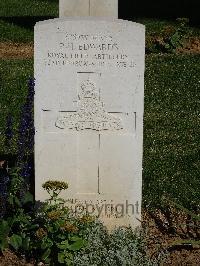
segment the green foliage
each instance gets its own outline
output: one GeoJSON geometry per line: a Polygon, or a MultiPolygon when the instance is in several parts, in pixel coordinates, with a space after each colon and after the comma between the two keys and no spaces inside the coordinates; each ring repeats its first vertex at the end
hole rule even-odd
{"type": "Polygon", "coordinates": [[[67,189],[68,185],[64,182],[54,181],[48,181],[43,185],[47,190],[50,196],[50,198],[38,209],[34,209],[34,205],[32,196],[29,191],[25,195],[21,194],[21,188],[24,187],[23,180],[19,175],[18,169],[14,169],[11,173],[11,182],[9,190],[9,206],[10,208],[9,215],[0,221],[0,248],[3,250],[8,247],[29,257],[33,257],[37,260],[53,265],[57,265],[60,263],[67,265],[72,265],[74,252],[78,251],[87,244],[85,240],[79,232],[79,223],[81,223],[81,230],[87,227],[87,222],[83,224],[75,217],[73,217],[68,208],[64,207],[64,200],[58,198],[58,196],[62,190],[67,189]],[[31,203],[33,211],[27,211],[26,204],[31,203]]]}
{"type": "Polygon", "coordinates": [[[179,25],[178,27],[172,35],[165,39],[163,45],[161,42],[161,46],[162,44],[164,48],[167,52],[175,52],[177,48],[181,47],[183,44],[183,40],[186,38],[187,34],[187,27],[186,27],[189,21],[190,20],[182,18],[178,19],[177,20],[177,21],[179,25]]]}
{"type": "Polygon", "coordinates": [[[188,24],[189,20],[186,18],[180,18],[175,21],[171,20],[149,19],[139,19],[138,21],[146,26],[146,54],[153,53],[175,53],[178,49],[182,47],[186,44],[190,37],[194,37],[198,38],[200,36],[200,32],[199,28],[192,27],[188,24]]]}
{"type": "Polygon", "coordinates": [[[14,234],[10,237],[10,245],[13,246],[14,249],[17,250],[22,246],[22,237],[18,235],[14,234]]]}
{"type": "MultiPolygon", "coordinates": [[[[190,35],[190,31],[187,25],[189,21],[188,19],[184,18],[181,18],[177,19],[177,25],[174,27],[166,26],[168,27],[163,28],[162,32],[160,37],[154,39],[154,41],[152,44],[152,51],[156,52],[156,50],[159,52],[175,53],[177,49],[178,48],[183,46],[184,42],[185,39],[190,35]]],[[[148,44],[150,48],[151,43],[147,43],[147,46],[148,44]]]]}
{"type": "Polygon", "coordinates": [[[61,191],[67,189],[68,185],[64,182],[54,181],[47,181],[43,186],[48,192],[50,197],[41,205],[39,209],[35,209],[31,212],[26,210],[24,203],[31,201],[33,206],[32,198],[29,194],[21,199],[19,194],[22,181],[16,169],[12,174],[10,193],[12,200],[10,204],[13,210],[7,218],[0,220],[0,248],[2,251],[6,248],[10,248],[17,252],[26,256],[26,258],[33,258],[38,262],[43,262],[47,264],[56,266],[61,265],[85,266],[100,265],[110,266],[121,265],[142,265],[159,265],[160,257],[153,261],[146,256],[145,244],[141,232],[134,232],[130,229],[119,229],[109,234],[103,225],[89,216],[76,217],[71,210],[64,206],[65,200],[57,198],[61,191]]]}
{"type": "Polygon", "coordinates": [[[162,254],[154,260],[149,259],[146,254],[146,244],[144,241],[144,236],[141,231],[133,231],[129,228],[119,228],[110,234],[104,228],[101,223],[97,222],[91,226],[85,237],[88,239],[88,245],[76,253],[74,260],[74,265],[81,266],[89,266],[96,265],[113,266],[117,265],[138,266],[146,265],[153,266],[160,265],[160,261],[164,258],[164,254],[162,254]]]}
{"type": "Polygon", "coordinates": [[[10,231],[10,228],[8,222],[5,220],[0,220],[0,247],[1,251],[2,251],[8,247],[8,240],[7,238],[10,231]]]}
{"type": "Polygon", "coordinates": [[[68,187],[67,183],[58,181],[48,181],[43,184],[43,188],[47,191],[50,197],[38,212],[39,228],[36,232],[36,238],[41,241],[37,241],[38,244],[37,248],[39,253],[41,251],[41,257],[44,262],[49,263],[56,265],[59,263],[69,263],[65,265],[71,265],[73,261],[73,252],[82,248],[86,243],[84,239],[79,235],[79,230],[77,221],[71,214],[68,208],[64,206],[65,201],[61,198],[57,198],[62,190],[66,190],[68,187]]]}
{"type": "Polygon", "coordinates": [[[10,174],[11,181],[10,182],[9,190],[8,203],[10,204],[10,208],[15,212],[15,208],[20,208],[24,206],[25,204],[29,203],[33,203],[33,198],[32,194],[28,191],[28,186],[25,181],[20,175],[20,168],[14,167],[16,168],[11,169],[10,174]],[[27,192],[26,193],[22,193],[22,189],[25,189],[25,187],[27,192]]]}
{"type": "Polygon", "coordinates": [[[31,215],[27,212],[26,208],[27,204],[33,204],[33,198],[30,192],[22,193],[21,189],[24,188],[25,181],[19,174],[19,168],[14,168],[10,173],[10,180],[8,200],[8,207],[7,216],[0,221],[0,232],[2,232],[0,235],[0,245],[1,251],[8,247],[12,247],[16,251],[23,251],[25,254],[29,249],[30,244],[33,231],[37,228],[37,224],[32,223],[32,219],[31,215]]]}

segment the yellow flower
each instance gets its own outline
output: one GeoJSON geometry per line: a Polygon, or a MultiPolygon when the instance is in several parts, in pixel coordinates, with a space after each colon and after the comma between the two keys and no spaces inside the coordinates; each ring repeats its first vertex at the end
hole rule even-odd
{"type": "Polygon", "coordinates": [[[52,212],[48,212],[47,215],[50,220],[55,220],[59,219],[61,214],[60,211],[50,211],[52,212]]]}
{"type": "Polygon", "coordinates": [[[66,223],[61,227],[61,230],[63,230],[67,232],[73,232],[74,233],[78,231],[79,229],[74,225],[68,222],[64,222],[66,223]]]}
{"type": "Polygon", "coordinates": [[[36,235],[38,239],[41,239],[47,235],[47,230],[46,232],[43,228],[39,228],[36,232],[36,235]]]}
{"type": "Polygon", "coordinates": [[[87,215],[85,215],[80,218],[79,219],[80,222],[85,223],[89,223],[94,221],[94,217],[87,215]]]}
{"type": "Polygon", "coordinates": [[[58,181],[49,181],[45,182],[42,186],[45,190],[66,190],[68,188],[68,184],[66,182],[58,181]]]}

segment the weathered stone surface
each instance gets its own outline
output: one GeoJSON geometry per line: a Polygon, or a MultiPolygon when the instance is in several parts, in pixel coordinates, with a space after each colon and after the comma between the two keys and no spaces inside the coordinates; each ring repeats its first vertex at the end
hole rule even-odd
{"type": "Polygon", "coordinates": [[[91,16],[98,17],[103,17],[118,18],[118,0],[60,0],[59,3],[59,16],[62,17],[74,17],[78,16],[83,17],[91,16]]]}
{"type": "Polygon", "coordinates": [[[119,20],[77,19],[56,19],[37,23],[35,27],[35,72],[36,84],[35,107],[35,125],[36,129],[35,144],[35,155],[36,199],[44,201],[47,196],[42,189],[42,184],[49,179],[63,180],[69,182],[69,189],[61,195],[80,212],[83,205],[89,212],[100,216],[107,226],[111,228],[118,225],[130,225],[135,226],[139,224],[141,208],[142,174],[143,116],[144,70],[144,26],[135,23],[119,20]]]}

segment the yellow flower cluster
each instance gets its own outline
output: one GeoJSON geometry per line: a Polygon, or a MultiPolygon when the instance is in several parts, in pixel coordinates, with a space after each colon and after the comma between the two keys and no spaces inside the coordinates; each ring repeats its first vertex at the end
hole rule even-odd
{"type": "Polygon", "coordinates": [[[80,222],[85,223],[89,223],[94,221],[94,217],[93,216],[85,215],[80,218],[79,219],[80,222]]]}
{"type": "Polygon", "coordinates": [[[41,239],[47,235],[47,231],[44,229],[43,228],[39,228],[36,232],[36,235],[38,239],[41,239]]]}
{"type": "Polygon", "coordinates": [[[61,225],[61,230],[68,232],[73,233],[77,232],[79,229],[74,225],[66,221],[64,225],[62,227],[61,225]]]}
{"type": "Polygon", "coordinates": [[[50,211],[52,212],[48,212],[47,215],[49,219],[54,221],[60,218],[61,212],[59,211],[50,211]]]}
{"type": "Polygon", "coordinates": [[[66,182],[58,181],[49,181],[45,182],[42,186],[45,190],[66,190],[68,188],[68,184],[66,182]]]}

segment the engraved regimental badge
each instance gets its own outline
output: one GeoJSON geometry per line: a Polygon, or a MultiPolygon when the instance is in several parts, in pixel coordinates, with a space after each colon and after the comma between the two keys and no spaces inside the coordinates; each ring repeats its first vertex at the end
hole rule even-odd
{"type": "Polygon", "coordinates": [[[89,80],[85,80],[80,86],[80,91],[78,97],[79,99],[78,104],[78,108],[77,112],[71,113],[64,113],[60,115],[57,119],[55,123],[56,127],[63,129],[83,130],[90,129],[99,131],[106,130],[119,130],[123,129],[123,127],[121,119],[107,112],[104,107],[104,103],[100,99],[99,93],[96,88],[94,83],[89,80]]]}

